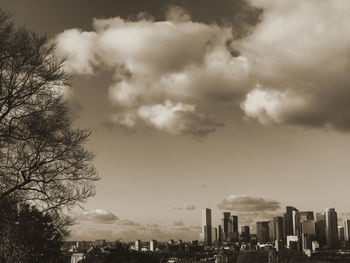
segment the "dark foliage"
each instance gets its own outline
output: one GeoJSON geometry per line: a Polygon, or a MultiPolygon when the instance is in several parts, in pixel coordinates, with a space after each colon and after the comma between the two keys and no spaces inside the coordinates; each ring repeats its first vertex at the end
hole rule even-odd
{"type": "Polygon", "coordinates": [[[0,256],[2,260],[1,262],[22,263],[31,263],[38,262],[49,263],[64,262],[64,258],[61,252],[62,240],[63,237],[60,231],[55,225],[50,215],[41,212],[34,207],[27,204],[21,204],[7,198],[0,201],[0,256]]]}

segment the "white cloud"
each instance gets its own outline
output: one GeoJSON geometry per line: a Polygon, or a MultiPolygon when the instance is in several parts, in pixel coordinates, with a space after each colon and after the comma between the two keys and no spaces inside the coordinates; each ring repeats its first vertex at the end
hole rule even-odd
{"type": "Polygon", "coordinates": [[[77,216],[77,220],[83,220],[92,221],[99,224],[110,224],[114,223],[119,219],[117,216],[110,212],[106,210],[101,209],[98,209],[90,211],[85,211],[80,214],[77,216]]]}
{"type": "Polygon", "coordinates": [[[139,117],[154,127],[159,130],[165,131],[174,134],[188,134],[205,135],[210,132],[211,132],[221,125],[208,117],[204,115],[197,113],[195,105],[185,104],[181,103],[173,104],[170,100],[166,100],[164,104],[160,104],[149,106],[143,106],[138,109],[138,113],[139,117]]]}
{"type": "Polygon", "coordinates": [[[299,112],[303,109],[306,103],[302,97],[299,97],[287,91],[270,90],[266,90],[259,88],[257,88],[248,93],[245,101],[241,106],[245,113],[248,118],[257,119],[260,123],[264,124],[277,123],[282,123],[287,120],[289,115],[293,115],[294,113],[299,112]]]}
{"type": "Polygon", "coordinates": [[[250,73],[256,82],[262,85],[265,89],[252,91],[248,94],[243,105],[246,115],[265,124],[270,122],[321,127],[332,127],[344,130],[350,130],[350,117],[348,100],[350,96],[350,79],[348,75],[350,68],[350,30],[348,26],[350,19],[348,12],[350,6],[350,2],[342,0],[334,1],[298,1],[294,2],[270,0],[263,0],[252,3],[265,9],[262,21],[248,38],[241,40],[238,49],[247,59],[250,63],[250,73]]]}
{"type": "MultiPolygon", "coordinates": [[[[223,26],[194,22],[183,9],[176,7],[169,10],[166,21],[158,21],[148,20],[141,16],[139,21],[130,21],[119,18],[94,19],[92,32],[86,32],[75,29],[67,30],[57,36],[59,54],[67,57],[67,67],[77,74],[93,74],[95,67],[114,72],[114,77],[109,86],[110,101],[118,106],[118,116],[125,116],[115,122],[137,130],[145,121],[152,128],[173,134],[198,133],[201,118],[218,106],[217,112],[225,112],[240,104],[246,116],[265,124],[274,123],[336,128],[350,131],[350,110],[348,101],[350,97],[350,79],[348,75],[350,68],[350,17],[347,11],[350,7],[350,2],[346,0],[326,1],[311,0],[294,2],[271,0],[252,0],[251,4],[264,9],[261,22],[249,30],[252,34],[234,40],[232,25],[223,26]],[[262,88],[255,88],[258,83],[262,88]],[[167,101],[172,102],[167,107],[167,101]]],[[[227,122],[229,114],[224,114],[227,122]]]]}
{"type": "Polygon", "coordinates": [[[83,32],[77,29],[71,29],[63,32],[56,37],[57,43],[57,51],[58,55],[65,57],[67,60],[65,64],[68,71],[75,72],[79,74],[93,74],[93,66],[95,62],[95,55],[94,51],[96,42],[96,38],[97,36],[95,32],[83,32]]]}
{"type": "Polygon", "coordinates": [[[109,97],[112,103],[120,107],[118,113],[113,116],[112,122],[136,129],[142,122],[136,121],[135,116],[149,124],[148,126],[172,134],[179,134],[190,133],[198,135],[205,135],[219,127],[218,122],[208,117],[206,113],[198,112],[199,107],[193,102],[198,97],[203,97],[209,100],[215,99],[216,93],[224,93],[220,97],[229,97],[231,93],[238,94],[242,88],[233,83],[243,75],[247,77],[247,64],[244,58],[233,58],[227,47],[227,43],[232,37],[231,28],[192,22],[188,14],[182,9],[178,7],[172,7],[168,12],[167,21],[155,22],[151,20],[127,21],[120,18],[100,19],[94,19],[92,32],[84,32],[74,29],[63,32],[57,38],[59,45],[59,54],[68,57],[67,63],[74,74],[93,74],[95,68],[106,69],[114,71],[114,77],[109,89],[109,97]],[[75,51],[83,41],[83,49],[75,51]],[[185,103],[179,102],[175,104],[171,101],[190,101],[185,103]]]}

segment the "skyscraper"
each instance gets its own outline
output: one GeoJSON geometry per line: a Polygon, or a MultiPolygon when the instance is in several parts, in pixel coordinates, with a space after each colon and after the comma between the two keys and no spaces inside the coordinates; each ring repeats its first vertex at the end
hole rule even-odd
{"type": "Polygon", "coordinates": [[[293,235],[293,217],[292,212],[294,211],[298,211],[295,207],[289,206],[287,206],[286,209],[286,213],[284,215],[284,232],[285,236],[289,236],[293,235]]]}
{"type": "Polygon", "coordinates": [[[242,238],[245,242],[249,242],[250,240],[250,227],[246,225],[242,225],[244,226],[241,226],[241,230],[242,238]]]}
{"type": "Polygon", "coordinates": [[[328,208],[330,209],[326,209],[325,218],[326,216],[326,234],[327,244],[328,248],[337,248],[338,244],[338,233],[337,214],[334,208],[328,208]]]}
{"type": "Polygon", "coordinates": [[[300,236],[300,212],[298,211],[292,211],[292,219],[293,235],[296,236],[300,236]]]}
{"type": "Polygon", "coordinates": [[[231,215],[230,212],[223,212],[222,224],[223,236],[223,241],[227,241],[229,234],[228,236],[229,231],[230,215],[231,215]]]}
{"type": "Polygon", "coordinates": [[[316,213],[316,239],[318,243],[319,243],[321,247],[325,246],[327,244],[326,235],[326,224],[325,213],[316,213]]]}
{"type": "Polygon", "coordinates": [[[232,233],[230,237],[231,239],[231,241],[238,241],[239,234],[238,225],[238,216],[232,215],[231,218],[231,228],[230,232],[232,233]]]}
{"type": "Polygon", "coordinates": [[[204,244],[209,246],[210,245],[212,244],[212,232],[211,213],[211,209],[207,208],[203,208],[205,209],[202,209],[202,233],[204,244]]]}
{"type": "Polygon", "coordinates": [[[218,242],[220,242],[220,244],[223,240],[223,235],[222,226],[220,225],[218,225],[218,242]]]}
{"type": "Polygon", "coordinates": [[[275,235],[275,239],[278,240],[283,240],[284,238],[284,222],[283,217],[279,216],[278,217],[274,217],[274,226],[275,230],[274,231],[275,235]]]}
{"type": "Polygon", "coordinates": [[[348,219],[344,219],[344,235],[345,241],[349,242],[350,240],[350,220],[348,219]]]}
{"type": "Polygon", "coordinates": [[[257,240],[262,243],[265,243],[269,241],[269,221],[258,221],[257,224],[257,240]]]}
{"type": "Polygon", "coordinates": [[[342,226],[338,226],[338,240],[340,241],[344,241],[345,239],[345,234],[344,227],[342,226]]]}
{"type": "Polygon", "coordinates": [[[275,236],[275,231],[274,220],[270,220],[272,221],[269,221],[269,240],[270,242],[274,242],[276,237],[275,236]]]}

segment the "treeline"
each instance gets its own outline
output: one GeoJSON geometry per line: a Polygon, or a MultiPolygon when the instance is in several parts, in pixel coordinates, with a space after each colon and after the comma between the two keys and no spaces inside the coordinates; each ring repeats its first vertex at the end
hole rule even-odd
{"type": "Polygon", "coordinates": [[[31,262],[64,262],[60,250],[62,240],[67,233],[67,227],[71,222],[70,218],[64,214],[64,210],[83,204],[85,200],[95,194],[94,182],[100,178],[91,163],[95,155],[85,149],[84,145],[90,134],[88,130],[73,128],[69,115],[69,106],[64,97],[65,89],[69,87],[71,76],[64,69],[64,61],[55,55],[55,44],[45,37],[16,26],[7,12],[0,10],[0,262],[22,263],[31,262]]]}

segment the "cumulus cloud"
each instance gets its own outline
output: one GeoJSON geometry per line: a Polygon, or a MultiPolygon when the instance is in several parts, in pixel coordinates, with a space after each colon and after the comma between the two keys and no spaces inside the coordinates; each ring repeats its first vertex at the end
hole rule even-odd
{"type": "Polygon", "coordinates": [[[120,18],[94,19],[92,32],[88,32],[77,29],[66,30],[57,36],[59,54],[67,58],[67,68],[77,74],[93,74],[97,69],[113,72],[113,79],[109,86],[109,99],[118,110],[111,118],[110,122],[118,127],[124,127],[134,130],[147,127],[172,134],[185,134],[206,135],[220,127],[220,123],[232,121],[228,116],[240,105],[245,118],[255,120],[263,124],[284,124],[317,127],[329,127],[346,131],[350,131],[350,107],[348,102],[350,97],[350,79],[348,75],[350,68],[350,18],[346,12],[350,7],[350,2],[346,0],[332,1],[300,1],[293,3],[275,0],[250,0],[250,5],[243,1],[237,1],[233,9],[242,11],[231,17],[231,21],[225,21],[214,23],[198,18],[194,9],[189,12],[179,7],[173,7],[166,13],[164,21],[156,21],[146,16],[139,16],[138,20],[132,21],[120,18]],[[242,28],[237,21],[244,21],[248,17],[249,23],[242,22],[242,28]],[[224,121],[217,112],[224,113],[224,121]]]}
{"type": "Polygon", "coordinates": [[[348,102],[350,95],[350,79],[348,75],[350,68],[350,30],[347,25],[350,21],[347,11],[350,7],[350,3],[346,1],[302,1],[291,4],[283,1],[269,0],[262,1],[253,1],[254,4],[264,9],[263,19],[250,36],[242,41],[239,50],[247,59],[250,63],[252,76],[263,88],[250,91],[242,105],[243,110],[248,118],[255,119],[264,124],[276,123],[320,127],[331,127],[342,130],[350,130],[350,108],[348,102]]]}
{"type": "Polygon", "coordinates": [[[93,221],[94,223],[103,224],[111,224],[116,222],[119,218],[114,214],[106,210],[101,209],[97,209],[95,210],[89,211],[85,211],[81,213],[81,214],[77,216],[77,220],[84,220],[93,221]]]}
{"type": "Polygon", "coordinates": [[[296,114],[303,112],[304,107],[307,107],[306,103],[305,98],[297,96],[288,91],[270,90],[266,90],[259,88],[257,88],[248,93],[245,101],[241,106],[245,112],[247,117],[249,118],[258,120],[261,124],[281,123],[286,122],[296,114]]]}
{"type": "Polygon", "coordinates": [[[275,211],[280,209],[280,202],[273,200],[267,200],[263,198],[259,197],[255,197],[246,195],[235,196],[237,195],[231,195],[218,204],[219,209],[223,210],[227,210],[241,212],[258,212],[275,211]]]}
{"type": "Polygon", "coordinates": [[[159,104],[151,106],[143,106],[138,109],[138,113],[139,117],[145,121],[145,122],[159,130],[160,130],[175,134],[186,134],[205,135],[211,132],[215,131],[216,128],[222,125],[222,124],[207,116],[196,112],[194,105],[180,103],[174,104],[168,99],[164,104],[159,104]]]}
{"type": "Polygon", "coordinates": [[[111,115],[110,123],[136,130],[141,127],[147,127],[173,134],[183,134],[206,135],[222,126],[222,122],[211,116],[211,110],[206,108],[208,101],[214,100],[218,102],[242,95],[242,85],[247,81],[249,64],[244,58],[237,55],[232,56],[233,44],[232,27],[201,23],[191,21],[190,15],[180,7],[171,7],[168,12],[165,21],[155,21],[142,18],[136,21],[125,20],[119,17],[106,19],[94,19],[92,32],[87,32],[76,29],[68,29],[57,36],[59,55],[67,57],[67,68],[76,74],[93,74],[97,70],[106,70],[114,72],[113,80],[109,87],[109,96],[111,103],[118,107],[118,112],[111,115]]]}

